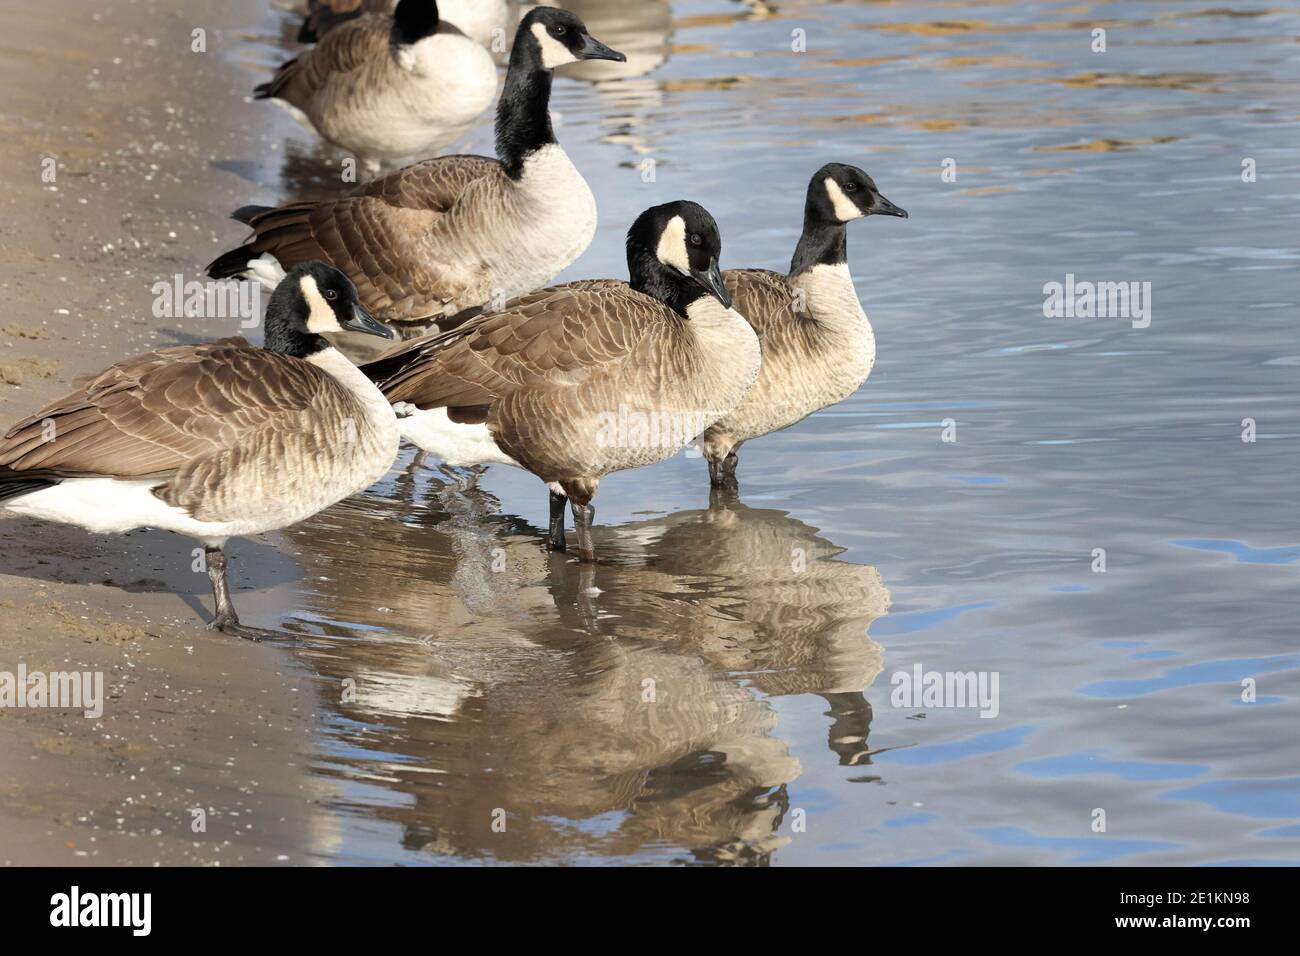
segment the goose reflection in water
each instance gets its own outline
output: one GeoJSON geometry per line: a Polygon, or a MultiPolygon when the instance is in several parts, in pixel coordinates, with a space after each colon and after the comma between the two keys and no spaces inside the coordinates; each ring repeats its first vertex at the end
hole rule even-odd
{"type": "Polygon", "coordinates": [[[300,596],[316,635],[300,653],[329,682],[355,681],[355,700],[334,705],[330,766],[343,800],[401,828],[405,849],[466,859],[565,861],[601,856],[717,864],[764,864],[787,839],[780,831],[790,806],[786,788],[803,770],[780,735],[771,696],[818,693],[830,702],[830,746],[844,765],[864,759],[872,710],[862,694],[882,668],[882,648],[866,635],[870,623],[888,610],[889,596],[874,568],[837,560],[839,549],[787,513],[716,499],[710,507],[607,529],[600,545],[607,564],[582,567],[545,551],[540,530],[501,512],[498,500],[463,478],[422,487],[427,473],[412,468],[381,493],[352,499],[306,523],[292,539],[315,592],[300,596]]]}

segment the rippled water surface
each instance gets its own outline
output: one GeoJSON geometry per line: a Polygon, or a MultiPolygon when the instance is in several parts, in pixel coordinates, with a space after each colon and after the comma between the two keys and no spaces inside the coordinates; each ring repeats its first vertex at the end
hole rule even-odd
{"type": "MultiPolygon", "coordinates": [[[[871,219],[849,227],[849,260],[879,341],[876,371],[853,399],[742,450],[740,501],[710,501],[703,462],[691,456],[606,478],[596,501],[600,563],[594,570],[544,551],[545,491],[533,477],[494,468],[475,478],[416,466],[405,452],[388,481],[286,535],[302,579],[262,594],[261,613],[308,636],[297,654],[329,683],[355,682],[355,699],[336,703],[313,752],[317,772],[333,784],[335,832],[321,857],[351,862],[469,861],[1064,864],[1300,862],[1297,455],[1297,266],[1300,261],[1300,8],[1267,3],[1012,3],[584,2],[572,4],[600,38],[633,54],[633,79],[556,82],[560,138],[597,193],[602,222],[593,248],[562,277],[623,276],[622,231],[643,207],[683,196],[704,201],[723,227],[725,266],[786,267],[797,236],[808,176],[828,159],[862,165],[911,219],[871,219]],[[1151,283],[1151,324],[1141,329],[1125,318],[1044,318],[1044,285],[1076,279],[1151,283]],[[891,677],[922,670],[997,674],[998,713],[893,702],[891,677]],[[1092,52],[1094,27],[1107,30],[1107,53],[1092,52]],[[805,31],[806,53],[791,52],[793,30],[805,31]]],[[[266,114],[271,153],[244,171],[270,199],[327,192],[337,158],[266,114]]],[[[283,56],[290,19],[271,13],[242,53],[252,81],[283,56]]],[[[490,151],[486,124],[468,146],[490,151]]]]}

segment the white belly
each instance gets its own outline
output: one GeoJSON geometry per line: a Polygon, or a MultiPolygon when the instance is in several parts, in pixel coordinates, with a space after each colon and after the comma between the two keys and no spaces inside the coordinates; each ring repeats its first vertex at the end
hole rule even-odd
{"type": "Polygon", "coordinates": [[[416,410],[397,420],[402,437],[453,467],[464,467],[480,464],[505,464],[520,467],[516,461],[501,451],[493,439],[486,424],[464,424],[450,421],[446,409],[439,408],[431,410],[416,410]]]}
{"type": "Polygon", "coordinates": [[[462,37],[437,34],[402,50],[384,71],[357,79],[351,75],[340,75],[318,95],[310,112],[310,120],[323,137],[362,156],[374,159],[433,154],[463,137],[477,118],[491,105],[497,86],[497,68],[488,51],[462,37]]]}
{"type": "Polygon", "coordinates": [[[277,518],[251,519],[227,522],[208,522],[196,520],[184,510],[167,504],[153,494],[151,489],[162,483],[151,480],[123,480],[108,478],[71,478],[49,487],[8,500],[4,506],[11,512],[30,517],[76,525],[95,533],[119,533],[149,527],[185,534],[203,541],[218,543],[230,537],[259,533],[283,526],[277,518]]]}

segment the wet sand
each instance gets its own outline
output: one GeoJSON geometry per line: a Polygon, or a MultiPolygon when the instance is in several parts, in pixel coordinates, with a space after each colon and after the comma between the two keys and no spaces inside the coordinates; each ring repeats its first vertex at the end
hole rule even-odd
{"type": "MultiPolygon", "coordinates": [[[[302,863],[305,846],[328,844],[311,806],[329,795],[301,769],[317,705],[317,686],[281,647],[258,646],[206,631],[210,600],[205,575],[190,570],[192,541],[160,531],[109,538],[0,513],[0,671],[102,671],[107,699],[101,720],[72,711],[0,708],[0,862],[7,864],[302,863]],[[193,808],[206,811],[206,832],[193,832],[193,808]]],[[[207,319],[154,319],[152,284],[181,272],[191,279],[231,232],[223,217],[240,202],[239,181],[213,164],[255,157],[262,146],[238,122],[249,80],[221,51],[266,14],[259,0],[214,4],[168,0],[125,0],[108,6],[53,0],[9,10],[0,47],[0,83],[7,91],[0,119],[0,159],[8,171],[0,221],[0,288],[7,306],[0,322],[0,417],[7,425],[67,390],[76,377],[148,348],[239,333],[207,319]],[[191,51],[192,29],[206,29],[207,53],[191,51]],[[58,161],[55,183],[41,180],[45,157],[58,161]]],[[[300,573],[269,539],[237,542],[232,562],[236,592],[300,573]]]]}

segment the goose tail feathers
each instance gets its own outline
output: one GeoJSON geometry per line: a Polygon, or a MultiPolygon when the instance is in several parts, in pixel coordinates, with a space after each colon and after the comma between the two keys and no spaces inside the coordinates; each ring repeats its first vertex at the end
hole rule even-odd
{"type": "Polygon", "coordinates": [[[273,290],[287,274],[277,259],[269,253],[258,253],[250,244],[236,248],[222,255],[207,266],[207,274],[214,279],[243,278],[257,282],[269,290],[273,290]]]}

